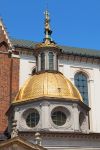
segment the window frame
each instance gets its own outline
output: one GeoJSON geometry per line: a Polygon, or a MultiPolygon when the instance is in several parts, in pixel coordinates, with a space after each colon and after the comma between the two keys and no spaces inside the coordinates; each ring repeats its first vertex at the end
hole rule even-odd
{"type": "MultiPolygon", "coordinates": [[[[25,122],[26,122],[27,127],[29,127],[29,128],[35,128],[39,124],[39,121],[40,121],[40,114],[39,111],[37,109],[31,109],[31,110],[25,111],[25,114],[27,113],[27,115],[25,115],[26,117],[25,117],[25,122]],[[35,118],[35,122],[34,125],[32,125],[33,124],[33,122],[31,122],[31,120],[29,120],[29,123],[27,123],[28,117],[29,117],[29,119],[32,119],[32,116],[28,116],[35,113],[35,117],[33,117],[33,118],[35,118]],[[36,120],[37,118],[36,115],[38,115],[38,120],[36,120]],[[36,117],[36,118],[35,117],[36,117]]],[[[32,121],[33,121],[33,120],[32,121]]]]}
{"type": "Polygon", "coordinates": [[[48,54],[48,69],[50,70],[54,70],[54,53],[51,51],[49,51],[48,54]],[[51,59],[49,54],[52,53],[52,59],[51,59]],[[53,60],[52,61],[52,62],[49,61],[53,60]],[[52,66],[51,67],[51,65],[52,65],[52,66]]]}
{"type": "Polygon", "coordinates": [[[79,91],[83,99],[83,101],[88,106],[89,105],[89,95],[88,94],[89,94],[88,77],[87,74],[81,71],[76,73],[75,73],[75,75],[74,75],[74,83],[77,88],[79,91]],[[76,80],[79,80],[76,85],[76,80]],[[88,97],[86,99],[84,98],[85,96],[88,97]],[[82,75],[79,77],[79,75],[82,75]],[[78,79],[75,78],[78,78],[78,79]],[[81,82],[79,83],[79,82],[81,82]],[[79,84],[81,84],[79,85],[79,84]],[[85,94],[87,94],[85,95],[85,94]],[[86,82],[86,83],[85,83],[86,82]],[[86,88],[86,89],[85,88],[86,88]]]}
{"type": "Polygon", "coordinates": [[[46,62],[45,58],[45,53],[43,52],[42,51],[40,55],[41,59],[41,71],[44,71],[46,66],[45,65],[45,60],[46,62]],[[43,54],[44,56],[42,56],[43,54]]]}
{"type": "Polygon", "coordinates": [[[63,111],[57,110],[53,112],[51,116],[53,123],[58,126],[62,126],[66,123],[67,117],[67,116],[63,111]]]}
{"type": "Polygon", "coordinates": [[[53,128],[60,129],[69,128],[71,126],[72,122],[72,116],[71,118],[72,113],[70,109],[69,108],[64,106],[65,105],[62,105],[58,106],[60,105],[54,107],[51,109],[51,113],[50,117],[51,115],[50,119],[51,117],[50,121],[53,128]],[[62,125],[60,126],[54,123],[52,119],[52,114],[57,111],[60,111],[66,115],[66,122],[62,125]]]}

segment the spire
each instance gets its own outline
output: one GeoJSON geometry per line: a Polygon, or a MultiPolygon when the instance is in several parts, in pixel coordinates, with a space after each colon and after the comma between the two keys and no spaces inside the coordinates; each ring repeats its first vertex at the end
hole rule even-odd
{"type": "Polygon", "coordinates": [[[52,32],[50,28],[50,19],[48,10],[46,10],[44,14],[45,14],[45,30],[44,34],[45,32],[45,37],[44,42],[46,42],[50,43],[51,41],[51,36],[52,32]]]}

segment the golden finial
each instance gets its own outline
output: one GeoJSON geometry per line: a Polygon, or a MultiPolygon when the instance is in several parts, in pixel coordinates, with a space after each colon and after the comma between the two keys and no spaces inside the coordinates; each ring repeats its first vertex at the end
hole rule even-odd
{"type": "Polygon", "coordinates": [[[50,44],[51,40],[51,34],[52,32],[50,28],[50,19],[48,10],[46,10],[44,14],[45,14],[45,40],[44,38],[45,41],[43,42],[49,42],[50,44]]]}

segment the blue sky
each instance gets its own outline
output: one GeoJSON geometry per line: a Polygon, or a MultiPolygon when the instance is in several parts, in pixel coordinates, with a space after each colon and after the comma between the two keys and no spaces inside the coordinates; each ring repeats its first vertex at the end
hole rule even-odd
{"type": "Polygon", "coordinates": [[[46,1],[48,1],[48,8],[50,13],[51,19],[51,27],[53,31],[52,37],[55,42],[59,44],[64,45],[79,47],[96,49],[100,50],[100,0],[0,0],[0,16],[2,16],[4,22],[7,28],[8,33],[9,31],[9,36],[17,39],[21,39],[37,41],[37,42],[42,41],[44,34],[44,15],[43,13],[46,7],[46,1]]]}

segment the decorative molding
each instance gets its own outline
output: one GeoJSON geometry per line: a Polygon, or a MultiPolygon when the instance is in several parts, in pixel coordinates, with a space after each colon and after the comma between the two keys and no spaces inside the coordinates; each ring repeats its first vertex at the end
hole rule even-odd
{"type": "Polygon", "coordinates": [[[85,68],[86,69],[93,70],[92,66],[91,68],[86,67],[74,66],[69,66],[72,68],[76,68],[80,69],[80,72],[82,70],[83,72],[85,68]]]}
{"type": "Polygon", "coordinates": [[[0,17],[0,27],[1,25],[3,32],[4,30],[4,35],[5,35],[7,40],[10,47],[13,47],[8,35],[6,31],[6,29],[4,25],[3,21],[0,17]]]}
{"type": "MultiPolygon", "coordinates": [[[[40,133],[42,138],[45,137],[46,138],[47,137],[51,138],[49,137],[53,138],[51,137],[55,138],[54,137],[60,138],[60,137],[64,138],[73,139],[89,139],[87,140],[99,139],[100,141],[100,133],[88,133],[76,132],[72,131],[74,132],[63,131],[65,132],[53,132],[47,131],[49,132],[45,131],[46,132],[41,131],[40,133]]],[[[34,133],[36,132],[20,132],[19,135],[21,136],[25,135],[24,136],[26,135],[27,137],[28,135],[34,137],[34,133]]]]}
{"type": "Polygon", "coordinates": [[[73,54],[68,54],[64,53],[58,57],[61,59],[66,59],[67,61],[80,62],[87,63],[96,64],[100,64],[100,59],[98,58],[91,57],[87,56],[89,57],[85,56],[81,56],[73,54]]]}

